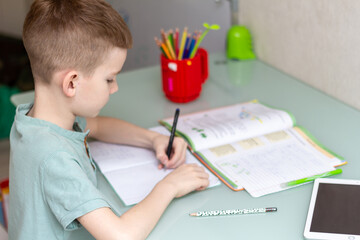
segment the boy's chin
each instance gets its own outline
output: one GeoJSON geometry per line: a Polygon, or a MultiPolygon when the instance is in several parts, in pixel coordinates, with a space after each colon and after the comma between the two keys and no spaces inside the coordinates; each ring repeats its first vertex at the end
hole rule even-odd
{"type": "Polygon", "coordinates": [[[100,111],[97,112],[93,114],[89,114],[91,115],[87,116],[87,118],[94,118],[98,116],[100,112],[100,111]]]}

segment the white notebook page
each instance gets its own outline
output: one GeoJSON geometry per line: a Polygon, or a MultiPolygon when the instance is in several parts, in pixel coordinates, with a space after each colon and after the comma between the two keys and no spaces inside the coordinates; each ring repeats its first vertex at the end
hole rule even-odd
{"type": "MultiPolygon", "coordinates": [[[[159,162],[156,158],[154,152],[148,149],[100,142],[89,142],[90,148],[92,156],[102,172],[115,191],[126,205],[132,205],[137,203],[144,199],[149,194],[156,184],[164,178],[168,174],[174,170],[170,169],[165,169],[159,170],[158,167],[159,162]]],[[[220,184],[220,181],[211,173],[206,169],[210,176],[209,178],[210,182],[209,188],[220,184]]],[[[187,150],[186,163],[195,163],[201,165],[197,159],[187,150]]],[[[170,133],[162,126],[150,129],[168,135],[170,133]]]]}

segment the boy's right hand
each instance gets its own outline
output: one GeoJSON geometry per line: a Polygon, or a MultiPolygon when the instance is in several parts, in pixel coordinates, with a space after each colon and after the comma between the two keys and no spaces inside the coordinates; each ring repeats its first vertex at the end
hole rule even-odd
{"type": "Polygon", "coordinates": [[[165,186],[169,187],[169,191],[173,193],[173,197],[176,198],[181,197],[195,190],[204,190],[209,184],[209,174],[205,172],[204,168],[196,164],[183,164],[177,168],[163,179],[159,184],[165,185],[165,186]]]}

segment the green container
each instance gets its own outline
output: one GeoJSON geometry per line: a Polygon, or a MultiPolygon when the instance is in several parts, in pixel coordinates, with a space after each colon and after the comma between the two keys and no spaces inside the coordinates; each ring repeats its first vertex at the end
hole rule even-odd
{"type": "Polygon", "coordinates": [[[252,49],[252,43],[251,36],[249,31],[246,27],[238,25],[232,25],[228,31],[227,36],[227,58],[232,59],[244,60],[251,59],[255,59],[256,57],[252,49]]]}
{"type": "Polygon", "coordinates": [[[5,86],[0,86],[0,139],[9,137],[10,131],[14,118],[16,108],[15,107],[10,101],[10,96],[20,91],[16,88],[12,88],[5,86]]]}

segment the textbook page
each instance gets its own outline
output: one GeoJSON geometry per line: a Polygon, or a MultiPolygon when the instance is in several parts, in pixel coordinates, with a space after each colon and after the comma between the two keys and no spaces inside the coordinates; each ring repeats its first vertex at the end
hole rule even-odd
{"type": "MultiPolygon", "coordinates": [[[[194,150],[200,150],[241,140],[289,128],[294,125],[293,117],[287,113],[287,112],[267,107],[256,101],[243,103],[205,111],[184,115],[180,115],[177,125],[177,132],[186,139],[194,150]]],[[[170,128],[173,120],[169,118],[159,122],[170,128]]]]}
{"type": "Polygon", "coordinates": [[[253,197],[257,197],[287,189],[282,187],[281,184],[330,171],[335,169],[334,166],[345,164],[344,162],[317,146],[296,127],[261,136],[239,141],[233,143],[207,149],[197,152],[207,162],[211,164],[215,170],[227,178],[228,182],[237,189],[241,188],[245,188],[253,197]]]}
{"type": "MultiPolygon", "coordinates": [[[[107,180],[112,186],[115,191],[126,205],[132,205],[137,203],[144,199],[149,194],[156,184],[172,171],[174,169],[158,169],[159,160],[158,162],[153,151],[148,149],[122,145],[112,144],[96,141],[96,142],[89,142],[91,154],[101,171],[107,180]]],[[[209,171],[205,169],[209,175],[210,187],[212,187],[220,184],[218,178],[209,171]]],[[[187,149],[186,158],[186,163],[195,163],[201,165],[201,164],[187,149]]],[[[170,134],[163,126],[150,129],[168,135],[170,134]]]]}

